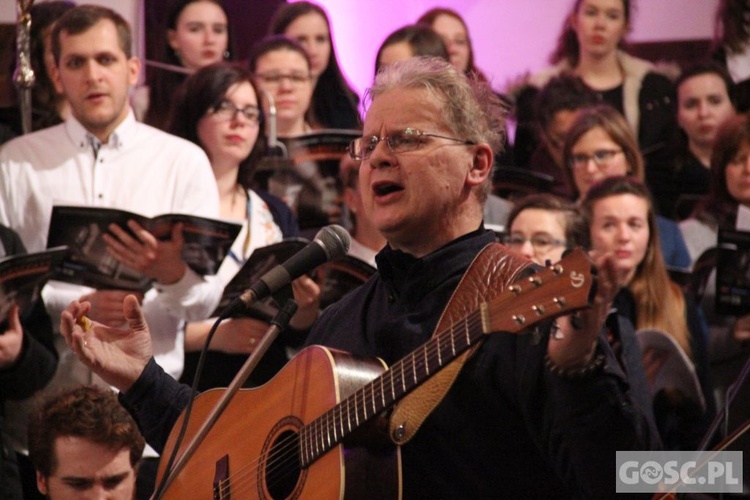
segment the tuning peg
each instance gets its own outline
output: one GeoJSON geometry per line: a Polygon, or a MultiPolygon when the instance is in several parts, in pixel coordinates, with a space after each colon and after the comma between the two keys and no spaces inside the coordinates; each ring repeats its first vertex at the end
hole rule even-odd
{"type": "Polygon", "coordinates": [[[544,315],[545,314],[545,310],[544,306],[540,305],[533,305],[532,308],[532,310],[538,314],[540,316],[544,315]]]}
{"type": "Polygon", "coordinates": [[[564,308],[565,307],[567,303],[565,298],[563,297],[555,297],[553,300],[553,302],[562,308],[564,308]]]}

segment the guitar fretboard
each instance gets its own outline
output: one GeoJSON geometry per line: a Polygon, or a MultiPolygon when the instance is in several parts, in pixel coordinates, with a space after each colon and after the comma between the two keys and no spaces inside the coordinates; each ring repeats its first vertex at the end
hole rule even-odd
{"type": "Polygon", "coordinates": [[[434,374],[484,336],[480,311],[476,311],[432,338],[420,348],[396,363],[388,370],[300,430],[299,439],[302,467],[306,466],[340,442],[345,437],[382,412],[434,374]]]}

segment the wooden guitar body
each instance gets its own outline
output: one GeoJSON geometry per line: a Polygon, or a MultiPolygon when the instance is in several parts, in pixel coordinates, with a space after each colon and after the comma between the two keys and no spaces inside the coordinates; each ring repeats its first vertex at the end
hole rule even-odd
{"type": "MultiPolygon", "coordinates": [[[[240,391],[209,432],[196,452],[177,473],[162,496],[169,499],[206,498],[278,499],[285,498],[397,498],[401,497],[400,451],[386,439],[388,423],[379,417],[413,390],[420,399],[417,388],[493,332],[520,333],[541,321],[588,307],[595,286],[589,260],[581,250],[576,250],[559,263],[513,283],[499,294],[489,293],[491,299],[478,305],[461,294],[457,303],[461,313],[448,317],[431,339],[387,369],[381,361],[354,356],[320,346],[311,346],[301,352],[264,386],[240,391]],[[382,441],[376,443],[378,425],[382,424],[382,441]]],[[[184,442],[189,443],[225,390],[216,389],[202,394],[195,401],[184,442]]],[[[486,259],[477,258],[461,282],[485,290],[494,283],[487,281],[486,259]]],[[[170,457],[182,424],[182,416],[174,426],[162,456],[170,457]]],[[[157,485],[165,473],[164,459],[159,466],[157,485]]],[[[489,259],[496,267],[506,261],[489,259]]],[[[427,417],[430,407],[420,418],[427,417]]]]}
{"type": "MultiPolygon", "coordinates": [[[[316,499],[349,498],[399,498],[401,489],[399,449],[391,444],[360,446],[352,444],[347,440],[321,455],[308,465],[300,464],[300,429],[339,403],[344,398],[385,371],[385,366],[378,360],[358,358],[345,353],[313,345],[302,351],[263,387],[240,390],[207,436],[197,452],[164,493],[165,499],[249,499],[312,498],[316,499]]],[[[215,389],[200,394],[195,400],[184,444],[189,442],[224,391],[215,389]]],[[[173,431],[161,456],[169,458],[178,434],[173,431]]],[[[162,460],[159,467],[157,485],[163,475],[166,460],[162,460]]],[[[173,428],[178,430],[182,423],[181,416],[173,428]]]]}

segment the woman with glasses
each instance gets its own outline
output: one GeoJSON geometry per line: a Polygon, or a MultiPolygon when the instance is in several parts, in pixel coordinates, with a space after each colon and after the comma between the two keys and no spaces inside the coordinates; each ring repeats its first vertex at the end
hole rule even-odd
{"type": "Polygon", "coordinates": [[[554,180],[549,192],[569,199],[572,195],[572,188],[563,162],[562,153],[566,133],[580,110],[600,103],[597,95],[579,78],[570,74],[563,74],[552,78],[537,92],[533,91],[533,96],[526,93],[518,96],[517,109],[527,109],[534,114],[527,117],[517,116],[518,124],[527,128],[517,128],[514,145],[514,154],[520,165],[528,165],[529,170],[552,176],[554,180]],[[534,103],[522,103],[522,99],[532,99],[534,103]]]}
{"type": "Polygon", "coordinates": [[[340,67],[332,40],[330,22],[324,8],[307,0],[291,3],[282,3],[270,21],[269,34],[286,36],[298,42],[306,51],[310,59],[314,90],[312,96],[310,114],[314,121],[324,128],[357,129],[361,127],[361,121],[358,110],[359,97],[347,83],[340,67]]]}
{"type": "MultiPolygon", "coordinates": [[[[622,115],[609,105],[600,105],[581,111],[568,131],[563,148],[563,160],[572,184],[576,190],[579,198],[584,197],[592,184],[608,177],[628,175],[643,183],[645,177],[643,160],[634,134],[622,115]]],[[[662,252],[668,267],[678,270],[687,270],[690,266],[690,258],[681,233],[675,222],[657,215],[657,221],[662,252]]]]}
{"type": "Polygon", "coordinates": [[[561,198],[546,193],[527,196],[516,203],[508,218],[506,234],[502,238],[503,244],[542,266],[559,261],[562,257],[565,250],[577,246],[586,246],[586,224],[576,206],[561,198]]]}
{"type": "MultiPolygon", "coordinates": [[[[220,196],[220,214],[221,218],[242,223],[242,229],[217,274],[226,286],[254,250],[299,234],[296,220],[288,208],[281,200],[259,190],[251,189],[252,172],[264,149],[263,114],[259,102],[259,94],[249,71],[223,62],[202,68],[188,78],[178,94],[171,124],[171,132],[202,146],[211,162],[220,196]]],[[[235,318],[222,322],[211,345],[210,369],[205,370],[201,388],[226,386],[230,381],[268,325],[261,321],[249,318],[235,318]]],[[[293,286],[300,309],[290,325],[301,328],[309,326],[317,314],[318,287],[311,279],[304,277],[295,281],[293,286]]],[[[186,376],[191,376],[197,359],[196,352],[202,348],[211,325],[212,321],[187,324],[185,344],[187,353],[186,376]]],[[[286,356],[282,345],[276,345],[265,356],[250,382],[254,384],[265,380],[284,364],[286,356]]]]}
{"type": "MultiPolygon", "coordinates": [[[[310,132],[321,127],[314,120],[310,108],[314,84],[309,56],[303,47],[292,39],[282,35],[265,37],[252,48],[249,60],[249,68],[261,92],[267,93],[276,109],[276,124],[278,137],[291,137],[310,132]]],[[[269,113],[269,98],[262,98],[265,114],[269,113]]]]}
{"type": "MultiPolygon", "coordinates": [[[[294,158],[295,144],[304,144],[306,135],[320,130],[322,126],[316,120],[311,107],[314,86],[311,61],[305,49],[297,42],[283,35],[272,35],[261,40],[251,50],[249,66],[259,90],[263,93],[262,102],[267,117],[273,104],[275,110],[275,128],[277,137],[285,140],[281,141],[290,151],[293,161],[288,163],[294,167],[281,172],[276,168],[270,177],[258,175],[257,183],[281,198],[295,211],[304,234],[311,236],[326,224],[338,223],[342,208],[340,200],[340,183],[337,168],[337,160],[326,164],[307,155],[294,158]]],[[[321,147],[321,156],[329,155],[339,158],[343,146],[337,144],[333,152],[326,152],[325,134],[322,142],[311,147],[321,147]]]]}
{"type": "Polygon", "coordinates": [[[612,338],[612,345],[622,342],[622,360],[627,358],[626,346],[628,329],[657,329],[668,333],[695,365],[703,402],[690,400],[687,392],[677,390],[672,385],[656,393],[657,376],[667,360],[660,350],[645,349],[642,357],[648,383],[654,397],[653,406],[657,424],[666,450],[696,450],[714,412],[712,391],[708,378],[708,366],[705,343],[706,335],[702,320],[695,306],[687,303],[679,286],[670,280],[660,249],[654,209],[650,194],[645,185],[631,176],[614,176],[600,181],[591,186],[580,204],[588,225],[591,251],[601,253],[610,252],[616,256],[615,264],[624,277],[621,290],[613,302],[614,313],[607,322],[609,336],[620,334],[620,338],[612,338]]]}

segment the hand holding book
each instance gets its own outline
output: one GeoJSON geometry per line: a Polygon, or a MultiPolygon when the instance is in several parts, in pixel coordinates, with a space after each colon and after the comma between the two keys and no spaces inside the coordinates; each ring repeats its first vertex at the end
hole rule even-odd
{"type": "Polygon", "coordinates": [[[60,247],[41,252],[0,258],[0,326],[0,330],[4,331],[5,322],[12,313],[13,308],[17,305],[23,315],[37,298],[43,285],[59,268],[68,251],[67,247],[60,247]]]}
{"type": "Polygon", "coordinates": [[[13,365],[20,355],[23,342],[23,330],[19,315],[19,309],[17,305],[12,305],[8,313],[7,322],[0,322],[0,370],[7,368],[13,365]]]}
{"type": "Polygon", "coordinates": [[[70,257],[63,262],[61,274],[55,279],[102,289],[137,290],[144,291],[150,288],[153,280],[166,284],[175,282],[183,275],[186,265],[202,276],[215,274],[242,227],[238,224],[183,214],[166,214],[151,218],[123,210],[96,207],[54,206],[52,212],[47,246],[68,245],[72,251],[70,257]]]}
{"type": "Polygon", "coordinates": [[[159,240],[143,227],[133,220],[129,220],[126,225],[130,231],[126,231],[115,223],[108,226],[111,234],[104,233],[102,236],[107,245],[108,251],[119,261],[162,284],[172,284],[180,280],[184,274],[187,267],[181,257],[184,244],[182,223],[177,223],[172,227],[171,238],[167,240],[159,240]]]}

